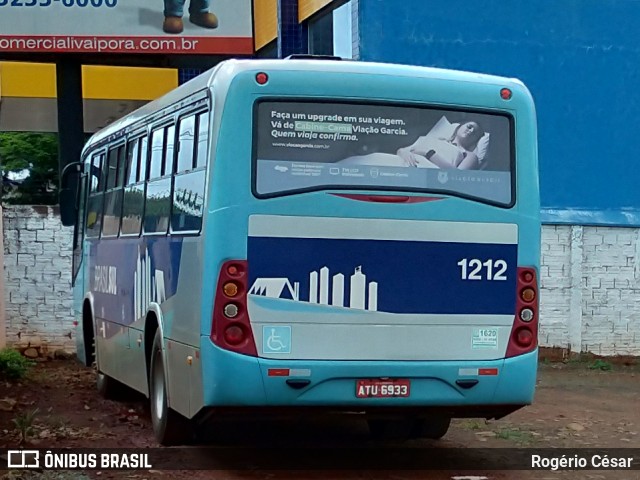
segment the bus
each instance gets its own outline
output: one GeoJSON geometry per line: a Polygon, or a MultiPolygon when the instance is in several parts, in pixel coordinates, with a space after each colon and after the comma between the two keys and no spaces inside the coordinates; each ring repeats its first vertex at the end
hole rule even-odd
{"type": "Polygon", "coordinates": [[[161,445],[189,442],[211,420],[240,416],[326,412],[358,412],[367,421],[372,435],[439,438],[446,434],[452,418],[499,419],[533,402],[537,372],[538,347],[540,218],[535,110],[531,94],[520,80],[442,69],[306,57],[274,60],[227,60],[93,135],[83,149],[81,161],[65,171],[64,179],[74,179],[78,189],[64,189],[60,200],[64,223],[74,225],[73,282],[79,359],[95,366],[99,391],[108,397],[124,384],[149,398],[154,434],[161,445]]]}

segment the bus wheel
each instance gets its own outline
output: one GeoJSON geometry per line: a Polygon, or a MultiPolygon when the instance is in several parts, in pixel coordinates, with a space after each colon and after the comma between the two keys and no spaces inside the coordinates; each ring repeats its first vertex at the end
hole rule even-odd
{"type": "Polygon", "coordinates": [[[149,384],[150,388],[150,410],[153,428],[156,439],[159,443],[166,446],[184,444],[193,438],[193,429],[190,421],[168,407],[168,400],[165,372],[165,367],[162,352],[162,337],[159,329],[155,336],[151,353],[150,364],[150,380],[149,384]]]}
{"type": "Polygon", "coordinates": [[[406,440],[410,438],[412,428],[412,424],[409,420],[401,418],[395,419],[369,419],[368,424],[371,437],[377,440],[406,440]]]}
{"type": "Polygon", "coordinates": [[[448,431],[451,421],[451,417],[436,416],[423,418],[415,420],[411,433],[411,438],[423,438],[437,440],[443,437],[448,431]]]}

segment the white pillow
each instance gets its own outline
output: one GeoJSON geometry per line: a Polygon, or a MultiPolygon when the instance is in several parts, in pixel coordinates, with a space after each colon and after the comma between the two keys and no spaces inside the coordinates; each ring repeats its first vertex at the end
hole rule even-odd
{"type": "MultiPolygon", "coordinates": [[[[460,124],[458,123],[450,123],[444,115],[434,126],[427,135],[427,137],[442,138],[448,139],[452,137],[455,130],[460,124]]],[[[479,140],[476,147],[473,152],[477,155],[479,162],[483,161],[486,155],[489,145],[490,135],[487,131],[479,140]]]]}

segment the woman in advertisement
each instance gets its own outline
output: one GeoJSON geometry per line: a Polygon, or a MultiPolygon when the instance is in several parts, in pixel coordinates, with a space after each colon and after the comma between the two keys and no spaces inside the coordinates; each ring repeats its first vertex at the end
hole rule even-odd
{"type": "Polygon", "coordinates": [[[439,168],[455,168],[463,170],[480,168],[481,164],[478,154],[474,151],[477,147],[479,140],[486,134],[477,122],[467,122],[456,127],[451,137],[447,139],[443,138],[433,139],[428,136],[420,137],[413,145],[398,149],[397,155],[405,161],[406,165],[415,167],[422,166],[426,160],[439,168]]]}
{"type": "Polygon", "coordinates": [[[426,135],[420,137],[411,145],[398,149],[396,154],[377,153],[361,156],[350,157],[341,161],[340,164],[386,166],[393,167],[409,167],[471,170],[480,169],[488,146],[489,134],[485,132],[478,122],[470,121],[458,125],[450,124],[444,116],[426,135]],[[453,128],[453,132],[443,135],[445,128],[451,132],[448,128],[453,128]]]}

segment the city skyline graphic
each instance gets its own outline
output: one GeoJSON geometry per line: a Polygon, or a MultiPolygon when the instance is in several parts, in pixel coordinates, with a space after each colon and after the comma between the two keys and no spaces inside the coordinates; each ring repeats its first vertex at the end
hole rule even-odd
{"type": "Polygon", "coordinates": [[[309,293],[306,301],[300,298],[300,282],[284,277],[260,277],[255,280],[248,293],[253,295],[325,305],[363,310],[377,311],[378,305],[378,282],[372,281],[368,282],[361,265],[354,268],[354,272],[349,279],[349,292],[348,305],[345,304],[345,274],[337,273],[332,276],[328,267],[324,266],[320,269],[309,272],[309,293]]]}
{"type": "Polygon", "coordinates": [[[146,314],[151,301],[160,304],[166,300],[166,293],[165,286],[164,271],[156,268],[152,276],[151,267],[151,261],[148,249],[145,245],[143,253],[138,246],[138,257],[134,274],[134,312],[135,316],[134,321],[139,319],[146,314]]]}

